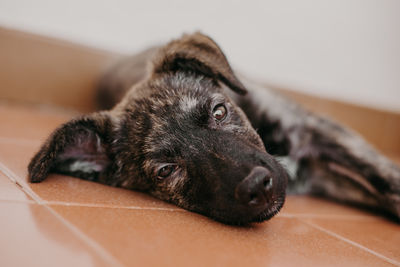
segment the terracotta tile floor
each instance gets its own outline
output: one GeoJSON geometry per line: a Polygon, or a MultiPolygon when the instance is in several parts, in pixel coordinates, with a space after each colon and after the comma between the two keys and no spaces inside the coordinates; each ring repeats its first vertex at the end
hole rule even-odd
{"type": "Polygon", "coordinates": [[[42,184],[29,184],[26,179],[27,174],[26,167],[30,158],[50,132],[61,123],[72,117],[69,113],[45,109],[0,104],[0,234],[0,266],[237,266],[400,266],[400,226],[387,220],[362,211],[307,196],[290,196],[280,214],[272,220],[249,227],[231,227],[213,221],[205,217],[186,211],[143,194],[54,174],[42,184]]]}

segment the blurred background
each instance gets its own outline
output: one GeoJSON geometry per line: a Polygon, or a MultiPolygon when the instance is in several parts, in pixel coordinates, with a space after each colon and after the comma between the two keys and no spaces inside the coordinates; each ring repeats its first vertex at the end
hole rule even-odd
{"type": "Polygon", "coordinates": [[[370,107],[400,112],[400,0],[349,0],[321,1],[304,0],[298,1],[279,1],[265,0],[261,1],[207,0],[198,1],[178,0],[161,1],[153,0],[140,1],[128,0],[0,0],[0,26],[11,28],[68,40],[73,42],[120,53],[133,53],[150,45],[164,42],[179,36],[183,33],[199,30],[211,36],[223,49],[234,67],[249,76],[270,84],[298,91],[370,107]]]}

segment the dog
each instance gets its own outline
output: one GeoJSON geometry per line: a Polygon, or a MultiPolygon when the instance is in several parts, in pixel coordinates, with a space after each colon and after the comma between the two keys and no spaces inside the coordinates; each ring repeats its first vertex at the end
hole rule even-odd
{"type": "Polygon", "coordinates": [[[400,168],[377,152],[355,133],[327,119],[309,112],[270,89],[261,86],[235,74],[218,45],[209,37],[198,32],[172,41],[164,46],[151,48],[139,55],[124,59],[106,72],[99,83],[98,101],[102,111],[82,116],[64,124],[54,131],[28,165],[30,183],[42,182],[51,173],[60,173],[113,186],[142,191],[191,211],[199,213],[226,224],[241,225],[265,221],[277,214],[284,203],[286,193],[305,193],[321,195],[340,201],[386,212],[396,219],[400,218],[400,168]]]}

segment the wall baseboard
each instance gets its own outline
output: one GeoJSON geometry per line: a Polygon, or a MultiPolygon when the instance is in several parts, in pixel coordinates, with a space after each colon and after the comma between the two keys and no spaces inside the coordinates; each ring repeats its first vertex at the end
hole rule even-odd
{"type": "Polygon", "coordinates": [[[69,42],[0,27],[0,56],[1,60],[0,71],[0,99],[33,103],[44,103],[72,108],[85,112],[94,110],[94,87],[103,68],[119,55],[74,44],[69,42]]]}

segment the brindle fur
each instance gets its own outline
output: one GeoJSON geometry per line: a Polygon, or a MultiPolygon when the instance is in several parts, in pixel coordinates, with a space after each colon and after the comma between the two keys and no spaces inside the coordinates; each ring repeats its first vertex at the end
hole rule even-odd
{"type": "Polygon", "coordinates": [[[208,37],[199,33],[187,35],[160,48],[152,48],[139,55],[123,60],[107,72],[100,82],[98,100],[100,107],[109,110],[87,115],[64,124],[53,133],[32,160],[29,166],[30,182],[42,182],[50,172],[62,173],[115,186],[147,192],[158,198],[229,224],[244,224],[268,219],[278,212],[284,201],[287,176],[285,169],[278,162],[283,160],[292,166],[288,192],[320,194],[340,201],[357,204],[387,212],[398,219],[400,215],[400,169],[364,142],[361,137],[339,125],[309,112],[278,94],[274,91],[236,76],[218,46],[208,37]],[[234,190],[255,166],[263,166],[271,172],[273,177],[273,191],[266,209],[251,212],[236,202],[234,190]],[[160,163],[177,163],[181,168],[170,177],[160,181],[155,176],[154,170],[160,163]],[[223,123],[216,123],[210,115],[213,105],[224,102],[228,109],[228,117],[223,123]]]}

